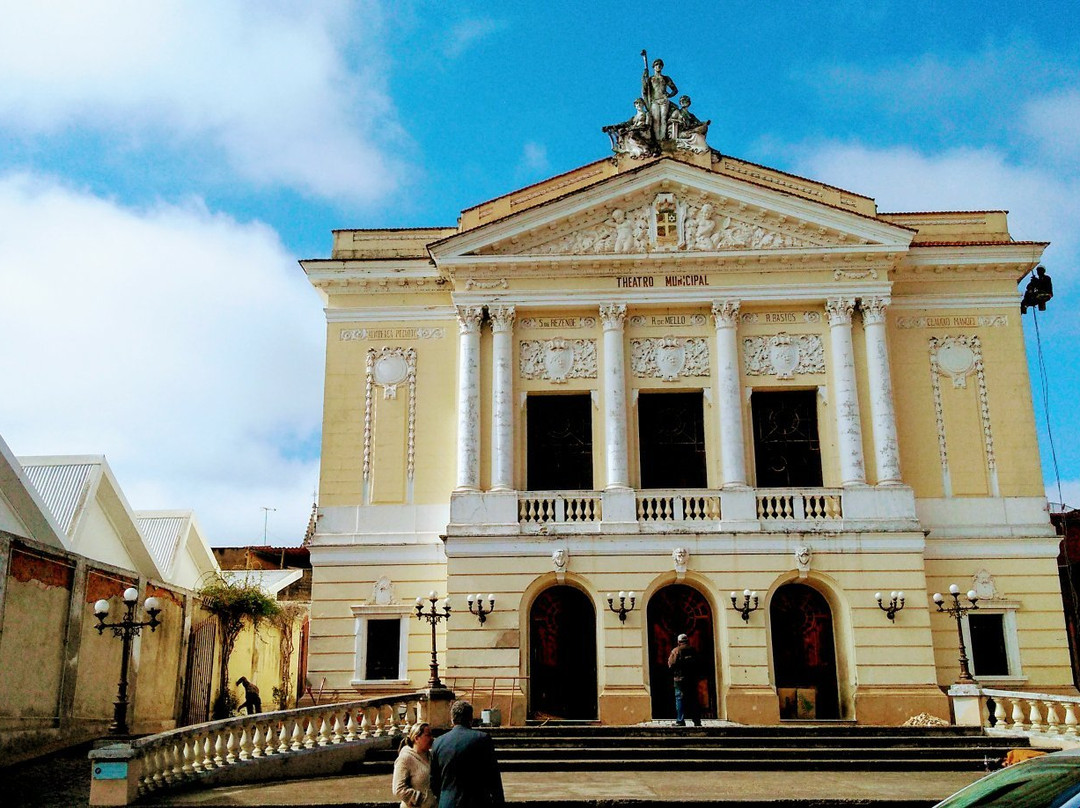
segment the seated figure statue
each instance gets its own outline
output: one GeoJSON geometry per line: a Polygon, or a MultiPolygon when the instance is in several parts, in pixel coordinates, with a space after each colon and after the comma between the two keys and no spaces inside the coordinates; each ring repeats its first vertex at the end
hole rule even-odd
{"type": "Polygon", "coordinates": [[[1052,280],[1043,266],[1039,265],[1030,279],[1023,296],[1020,308],[1021,314],[1025,314],[1029,307],[1037,306],[1039,311],[1045,311],[1045,305],[1053,296],[1052,280]]]}
{"type": "Polygon", "coordinates": [[[605,126],[602,130],[611,137],[612,149],[617,154],[627,154],[634,158],[650,156],[656,153],[656,149],[652,134],[652,119],[643,99],[639,98],[634,101],[635,115],[627,121],[615,125],[605,126]]]}
{"type": "Polygon", "coordinates": [[[669,137],[675,141],[677,149],[688,150],[695,153],[705,153],[709,148],[705,140],[711,121],[701,121],[690,110],[691,98],[684,94],[679,100],[679,108],[671,112],[669,128],[669,137]]]}

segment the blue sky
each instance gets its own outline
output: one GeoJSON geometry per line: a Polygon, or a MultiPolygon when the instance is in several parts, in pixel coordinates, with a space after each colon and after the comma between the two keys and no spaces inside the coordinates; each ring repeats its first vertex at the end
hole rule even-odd
{"type": "MultiPolygon", "coordinates": [[[[1079,393],[1075,291],[1080,241],[1080,13],[1073,4],[878,2],[485,3],[381,2],[12,2],[0,0],[0,336],[0,432],[18,455],[105,453],[135,509],[193,507],[212,544],[262,542],[263,506],[276,508],[266,522],[269,542],[292,543],[302,537],[317,476],[323,341],[322,307],[295,260],[328,255],[332,228],[453,224],[462,208],[607,155],[602,126],[628,118],[639,86],[641,48],[660,58],[700,117],[713,119],[708,141],[723,152],[876,197],[880,210],[1008,209],[1013,237],[1054,242],[1044,258],[1058,295],[1040,319],[1052,428],[1066,501],[1080,505],[1080,422],[1071,405],[1079,393]]],[[[1045,428],[1041,379],[1032,376],[1050,498],[1058,499],[1045,428]]],[[[1028,315],[1029,354],[1036,357],[1032,318],[1028,315]]]]}

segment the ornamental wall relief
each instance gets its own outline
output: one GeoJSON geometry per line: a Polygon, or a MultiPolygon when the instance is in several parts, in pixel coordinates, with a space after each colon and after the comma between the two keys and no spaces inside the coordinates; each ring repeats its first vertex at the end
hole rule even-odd
{"type": "Polygon", "coordinates": [[[406,439],[407,460],[406,465],[407,479],[410,483],[414,480],[415,460],[416,385],[416,349],[399,347],[368,348],[366,360],[363,447],[363,478],[365,489],[365,500],[372,471],[372,456],[374,445],[376,387],[381,387],[384,401],[397,399],[397,387],[405,383],[408,390],[406,439]]]}
{"type": "Polygon", "coordinates": [[[675,381],[681,376],[706,376],[710,375],[708,341],[704,338],[678,338],[670,335],[661,338],[631,339],[631,368],[636,378],[659,378],[665,381],[675,381]]]}
{"type": "MultiPolygon", "coordinates": [[[[736,201],[701,195],[690,199],[666,191],[635,205],[605,209],[566,222],[560,227],[565,231],[552,238],[550,229],[516,237],[516,241],[495,245],[491,251],[503,254],[559,255],[566,254],[639,254],[657,251],[705,251],[789,249],[839,245],[843,236],[803,222],[770,215],[763,211],[754,212],[736,201]]],[[[556,233],[561,225],[555,223],[556,233]]]]}
{"type": "Polygon", "coordinates": [[[943,376],[951,379],[953,389],[966,390],[968,379],[973,376],[976,382],[979,411],[991,496],[999,496],[999,488],[994,445],[989,408],[989,398],[979,336],[959,336],[932,337],[928,339],[933,401],[939,448],[939,457],[943,478],[943,488],[946,496],[952,496],[952,489],[945,419],[945,412],[942,399],[941,380],[943,376]]]}
{"type": "Polygon", "coordinates": [[[790,335],[784,332],[771,336],[748,337],[743,339],[743,360],[747,375],[775,375],[777,379],[791,379],[796,374],[825,374],[825,368],[823,344],[820,335],[790,335]]]}
{"type": "Polygon", "coordinates": [[[521,377],[525,379],[543,379],[558,384],[574,378],[597,378],[597,366],[596,341],[588,339],[575,339],[553,338],[555,339],[520,341],[519,346],[519,365],[521,377]]]}

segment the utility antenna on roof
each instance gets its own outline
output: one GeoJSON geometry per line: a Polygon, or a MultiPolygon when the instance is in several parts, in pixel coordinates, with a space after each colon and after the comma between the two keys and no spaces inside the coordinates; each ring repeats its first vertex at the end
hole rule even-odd
{"type": "Polygon", "coordinates": [[[276,512],[276,508],[265,506],[261,506],[261,509],[264,510],[264,527],[263,546],[267,546],[267,534],[268,514],[272,511],[276,512]]]}

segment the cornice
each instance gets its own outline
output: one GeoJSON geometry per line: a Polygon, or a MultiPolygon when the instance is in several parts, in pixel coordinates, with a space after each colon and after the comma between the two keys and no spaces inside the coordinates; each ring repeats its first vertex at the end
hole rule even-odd
{"type": "Polygon", "coordinates": [[[389,309],[385,308],[372,309],[366,308],[328,308],[324,310],[327,323],[352,323],[373,322],[382,323],[402,321],[414,322],[423,321],[438,321],[451,320],[456,317],[456,308],[452,305],[411,308],[406,307],[389,309]]]}
{"type": "Polygon", "coordinates": [[[884,296],[889,294],[889,284],[878,281],[845,281],[817,285],[795,284],[745,285],[623,289],[543,290],[525,290],[454,292],[453,297],[456,305],[484,305],[493,302],[514,306],[521,310],[538,309],[593,308],[616,301],[629,305],[645,307],[668,306],[710,306],[717,298],[742,300],[744,306],[760,303],[765,304],[823,303],[826,298],[835,296],[854,297],[884,296]]]}

